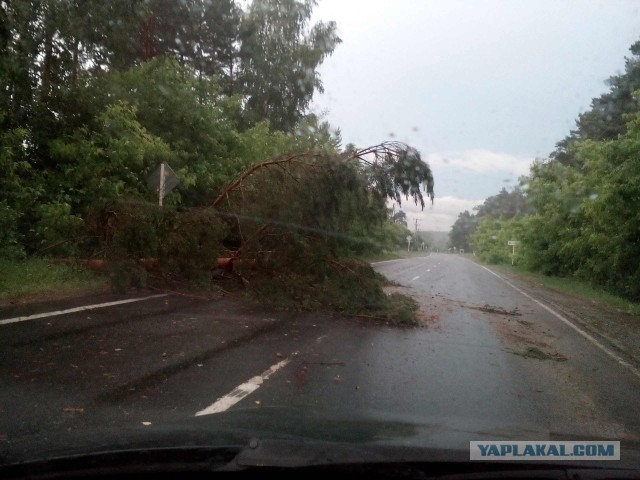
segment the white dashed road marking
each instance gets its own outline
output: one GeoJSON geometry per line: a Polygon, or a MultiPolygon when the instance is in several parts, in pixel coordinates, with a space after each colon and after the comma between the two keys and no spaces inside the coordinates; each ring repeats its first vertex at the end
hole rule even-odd
{"type": "Polygon", "coordinates": [[[224,412],[237,403],[256,390],[271,376],[289,363],[289,359],[285,359],[271,367],[260,375],[253,377],[246,382],[240,385],[226,395],[218,399],[210,406],[196,413],[195,416],[201,416],[224,412]]]}

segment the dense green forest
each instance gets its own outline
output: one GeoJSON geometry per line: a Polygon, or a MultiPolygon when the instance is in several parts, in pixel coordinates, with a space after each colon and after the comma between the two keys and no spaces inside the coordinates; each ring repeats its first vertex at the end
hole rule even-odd
{"type": "Polygon", "coordinates": [[[433,200],[433,176],[417,150],[395,142],[360,149],[353,145],[342,146],[340,131],[309,111],[313,95],[323,89],[318,69],[340,43],[335,22],[309,23],[316,0],[255,0],[241,3],[230,0],[12,0],[0,2],[0,259],[13,262],[30,257],[103,261],[116,290],[147,284],[147,274],[207,287],[221,259],[233,259],[233,273],[247,284],[246,264],[270,275],[268,283],[281,291],[296,287],[289,296],[303,302],[319,284],[335,282],[326,291],[363,292],[357,303],[364,306],[386,300],[372,270],[347,265],[340,259],[357,257],[405,243],[406,227],[392,221],[387,201],[413,200],[424,207],[423,191],[433,200]],[[158,191],[147,179],[163,164],[169,166],[180,181],[158,207],[158,191]]]}
{"type": "MultiPolygon", "coordinates": [[[[180,179],[180,187],[166,198],[168,205],[197,206],[212,200],[219,189],[252,163],[291,149],[335,148],[338,136],[306,111],[314,92],[322,88],[316,69],[340,41],[333,23],[308,26],[312,2],[258,0],[244,12],[231,0],[150,1],[118,0],[111,2],[63,0],[51,1],[17,1],[1,2],[0,61],[0,167],[3,172],[0,187],[0,228],[3,232],[0,248],[4,255],[33,254],[64,240],[70,231],[82,229],[90,209],[100,200],[118,198],[152,200],[145,178],[163,161],[170,163],[180,179]]],[[[48,253],[77,253],[71,243],[48,253]]]]}
{"type": "Polygon", "coordinates": [[[548,158],[535,160],[528,175],[520,179],[521,186],[508,193],[504,188],[498,195],[488,198],[475,214],[463,211],[450,232],[451,243],[462,248],[471,247],[481,259],[494,263],[511,262],[511,249],[507,247],[507,240],[519,240],[515,261],[524,268],[550,275],[576,277],[614,293],[636,301],[640,300],[640,103],[640,41],[630,47],[631,56],[626,59],[624,72],[608,79],[609,91],[592,101],[590,109],[578,116],[575,130],[558,143],[548,158]]]}

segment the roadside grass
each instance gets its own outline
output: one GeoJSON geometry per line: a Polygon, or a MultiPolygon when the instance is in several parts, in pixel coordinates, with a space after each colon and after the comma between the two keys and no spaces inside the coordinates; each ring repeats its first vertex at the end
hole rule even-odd
{"type": "Polygon", "coordinates": [[[103,291],[108,288],[108,279],[104,276],[95,274],[80,266],[59,264],[52,264],[48,260],[39,258],[31,258],[19,261],[0,259],[0,305],[20,301],[37,301],[48,299],[60,298],[103,291]]]}
{"type": "MultiPolygon", "coordinates": [[[[559,277],[549,276],[539,273],[529,271],[517,266],[513,266],[506,264],[486,264],[489,267],[499,272],[514,274],[552,289],[562,292],[576,295],[590,301],[594,300],[610,306],[629,314],[640,316],[640,303],[636,303],[612,294],[598,288],[594,287],[587,282],[578,279],[567,277],[559,277]]],[[[485,264],[476,257],[470,254],[464,254],[464,256],[480,264],[485,264]]]]}

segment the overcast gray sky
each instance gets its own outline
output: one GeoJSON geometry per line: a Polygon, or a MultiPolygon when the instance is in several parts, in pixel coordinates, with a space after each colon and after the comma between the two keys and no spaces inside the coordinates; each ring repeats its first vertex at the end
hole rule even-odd
{"type": "Polygon", "coordinates": [[[448,230],[461,211],[472,208],[505,186],[513,186],[536,157],[545,157],[575,124],[578,113],[587,109],[592,98],[606,91],[605,79],[623,70],[629,46],[640,38],[640,0],[574,1],[548,0],[320,0],[313,20],[336,20],[342,42],[320,70],[326,93],[315,98],[314,111],[325,114],[332,125],[341,129],[344,141],[364,147],[390,139],[402,140],[419,149],[434,171],[437,201],[422,212],[409,201],[401,204],[413,226],[413,218],[419,218],[421,230],[448,230]]]}

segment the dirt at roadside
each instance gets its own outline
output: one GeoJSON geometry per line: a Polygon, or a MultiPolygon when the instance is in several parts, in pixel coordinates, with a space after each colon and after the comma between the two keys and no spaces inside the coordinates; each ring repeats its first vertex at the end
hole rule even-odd
{"type": "Polygon", "coordinates": [[[500,275],[537,299],[545,303],[591,334],[598,337],[629,360],[640,367],[640,316],[629,314],[605,303],[574,294],[559,291],[532,280],[510,272],[499,271],[500,275]]]}

